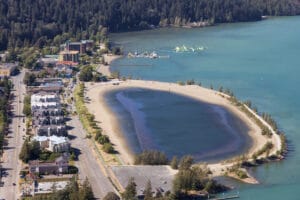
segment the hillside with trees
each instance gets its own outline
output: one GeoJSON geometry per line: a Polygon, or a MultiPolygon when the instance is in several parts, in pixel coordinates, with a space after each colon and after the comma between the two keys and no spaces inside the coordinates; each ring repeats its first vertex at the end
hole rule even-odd
{"type": "Polygon", "coordinates": [[[227,22],[252,21],[260,20],[262,15],[296,15],[300,13],[300,0],[183,0],[95,0],[63,0],[12,0],[8,1],[4,0],[0,0],[0,51],[3,50],[32,45],[42,47],[47,44],[53,44],[57,45],[69,38],[82,39],[99,39],[107,32],[107,28],[111,32],[145,29],[151,27],[171,25],[183,25],[190,22],[199,21],[206,21],[211,24],[227,22]]]}

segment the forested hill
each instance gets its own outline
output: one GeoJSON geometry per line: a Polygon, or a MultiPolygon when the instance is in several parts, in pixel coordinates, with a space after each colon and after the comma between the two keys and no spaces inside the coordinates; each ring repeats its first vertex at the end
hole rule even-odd
{"type": "Polygon", "coordinates": [[[0,0],[0,51],[9,47],[36,44],[37,40],[41,44],[49,39],[53,39],[57,34],[67,33],[78,38],[89,38],[96,35],[100,26],[108,27],[111,32],[139,29],[143,29],[153,25],[155,26],[173,24],[182,25],[188,22],[199,21],[207,21],[214,23],[260,20],[262,15],[295,15],[300,13],[300,0],[0,0]]]}

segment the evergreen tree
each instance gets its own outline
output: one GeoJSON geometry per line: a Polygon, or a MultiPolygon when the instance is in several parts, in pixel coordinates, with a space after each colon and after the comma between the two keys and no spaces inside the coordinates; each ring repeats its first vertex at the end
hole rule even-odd
{"type": "Polygon", "coordinates": [[[29,161],[30,157],[30,147],[28,139],[26,139],[23,144],[19,155],[19,159],[23,161],[25,163],[27,163],[29,161]]]}
{"type": "Polygon", "coordinates": [[[190,168],[194,162],[194,161],[193,157],[188,155],[189,156],[185,156],[181,158],[179,165],[179,169],[182,170],[186,170],[190,168]]]}
{"type": "Polygon", "coordinates": [[[149,179],[145,187],[144,194],[144,200],[151,200],[153,196],[152,193],[152,187],[151,182],[149,179]]]}
{"type": "Polygon", "coordinates": [[[103,200],[120,200],[120,197],[118,195],[113,192],[108,192],[110,193],[107,193],[105,197],[104,196],[103,200]]]}
{"type": "Polygon", "coordinates": [[[122,194],[122,199],[125,200],[133,200],[137,199],[136,196],[137,192],[136,191],[136,184],[133,177],[132,176],[129,180],[124,192],[122,194]]]}
{"type": "Polygon", "coordinates": [[[178,169],[178,160],[176,156],[174,156],[171,161],[170,165],[172,169],[178,169]]]}
{"type": "Polygon", "coordinates": [[[86,178],[80,190],[79,196],[79,200],[92,200],[94,199],[94,195],[91,187],[89,182],[87,178],[86,178]]]}

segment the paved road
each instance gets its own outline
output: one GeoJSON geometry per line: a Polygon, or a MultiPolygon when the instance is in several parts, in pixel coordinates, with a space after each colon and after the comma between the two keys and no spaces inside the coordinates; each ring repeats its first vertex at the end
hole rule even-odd
{"type": "Polygon", "coordinates": [[[87,177],[91,185],[96,198],[99,199],[103,198],[108,192],[113,191],[115,192],[115,190],[108,178],[105,175],[101,169],[103,169],[103,165],[102,167],[97,157],[94,153],[92,149],[92,144],[89,139],[85,138],[86,134],[77,116],[73,116],[71,121],[68,122],[68,125],[74,127],[70,132],[69,130],[69,135],[77,136],[71,142],[72,147],[76,148],[80,151],[79,160],[75,163],[79,170],[79,178],[83,180],[87,177]]]}
{"type": "Polygon", "coordinates": [[[19,153],[23,143],[22,137],[26,133],[22,130],[25,128],[25,124],[23,122],[22,114],[24,94],[25,94],[25,87],[22,83],[25,72],[23,70],[20,74],[12,78],[12,81],[14,85],[14,89],[13,93],[15,97],[12,103],[13,109],[13,115],[12,122],[9,129],[9,133],[7,138],[8,144],[6,147],[4,147],[3,163],[1,163],[5,174],[2,178],[3,183],[4,181],[4,186],[0,188],[0,199],[3,198],[7,200],[13,200],[18,199],[20,194],[18,184],[18,178],[19,172],[21,168],[21,163],[18,158],[19,153]]]}

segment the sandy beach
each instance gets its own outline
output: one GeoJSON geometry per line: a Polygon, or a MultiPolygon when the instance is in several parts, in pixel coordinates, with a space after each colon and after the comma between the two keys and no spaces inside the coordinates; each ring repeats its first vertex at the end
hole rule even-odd
{"type": "MultiPolygon", "coordinates": [[[[128,80],[123,82],[120,80],[118,85],[113,85],[113,82],[88,84],[86,85],[87,89],[87,95],[90,99],[90,101],[87,105],[89,111],[95,115],[97,121],[101,122],[101,126],[106,134],[110,137],[116,148],[120,152],[123,162],[132,164],[132,157],[131,153],[126,146],[127,145],[119,130],[116,119],[104,102],[103,95],[110,90],[118,88],[118,89],[134,87],[138,87],[147,89],[151,89],[176,93],[181,95],[185,95],[195,99],[224,107],[233,113],[242,120],[244,121],[249,128],[248,135],[252,138],[253,144],[247,153],[251,158],[251,155],[259,150],[270,140],[274,145],[274,147],[270,153],[270,155],[275,154],[280,148],[280,144],[275,136],[268,138],[261,134],[261,130],[247,115],[231,104],[231,102],[225,98],[220,96],[218,92],[194,85],[185,86],[181,86],[175,83],[169,83],[152,81],[132,80],[128,80]]],[[[218,166],[212,165],[214,169],[218,169],[218,166]]]]}
{"type": "Polygon", "coordinates": [[[107,54],[106,53],[103,57],[105,62],[107,63],[107,65],[101,64],[100,64],[98,68],[98,72],[102,73],[104,75],[109,77],[111,76],[110,65],[112,61],[121,57],[122,56],[107,54]]]}

